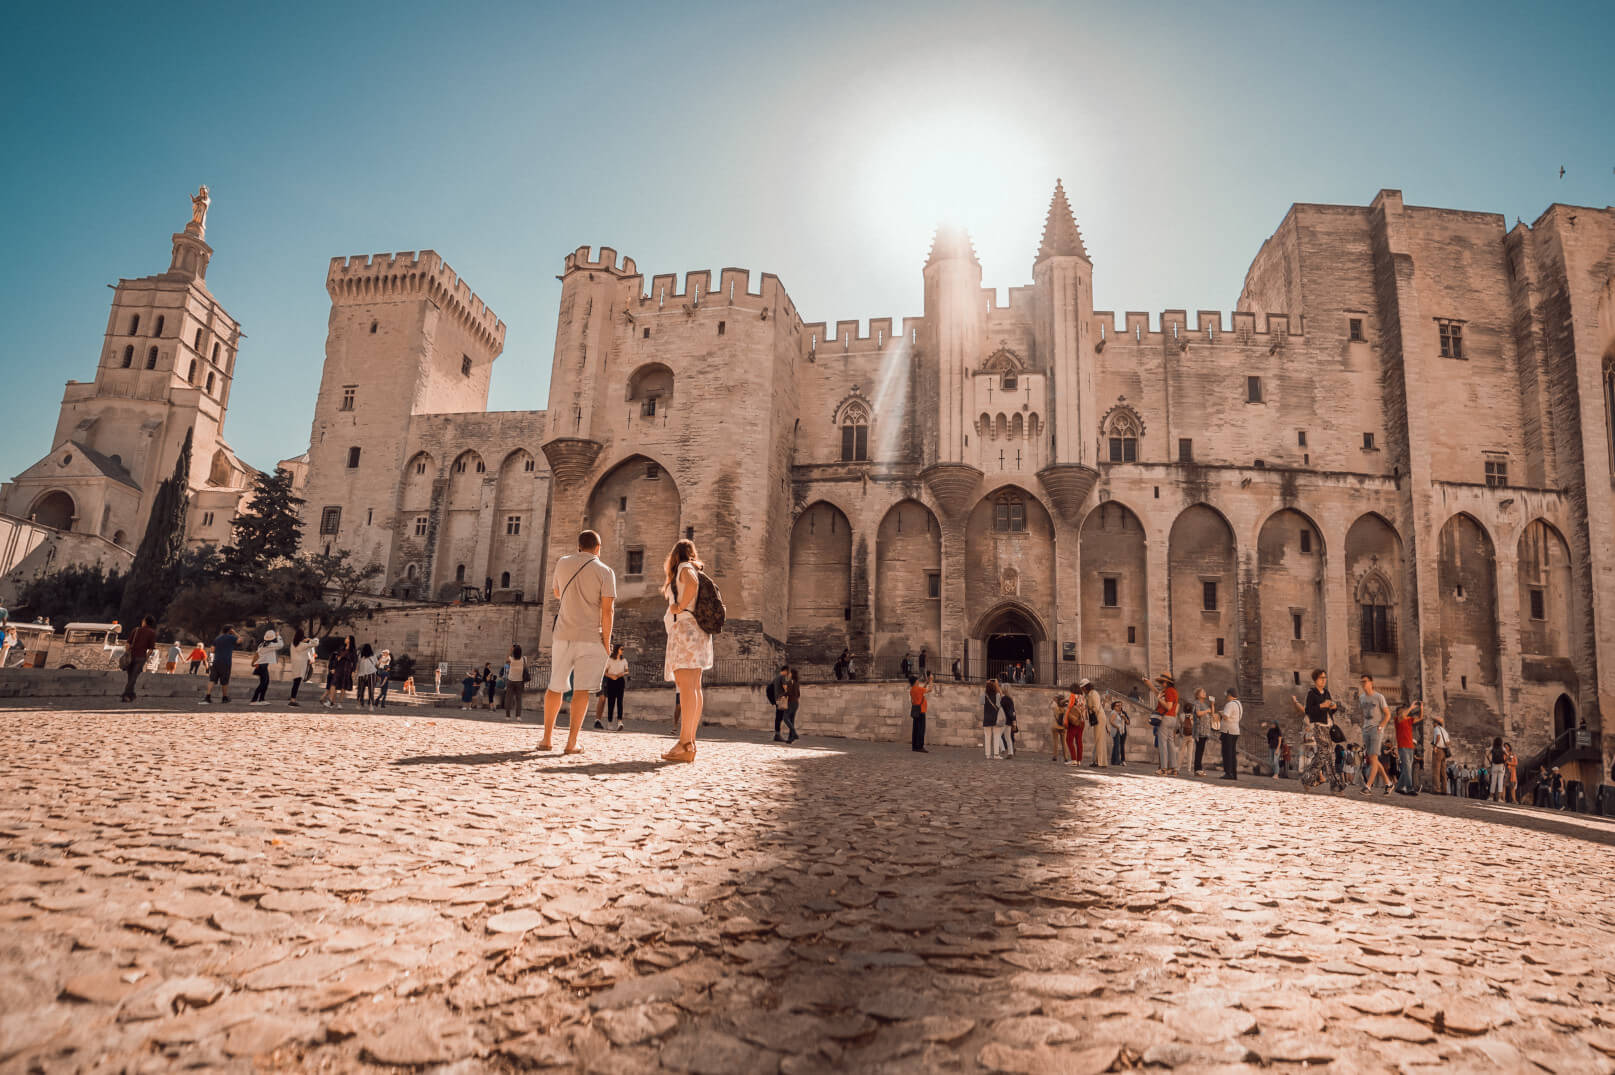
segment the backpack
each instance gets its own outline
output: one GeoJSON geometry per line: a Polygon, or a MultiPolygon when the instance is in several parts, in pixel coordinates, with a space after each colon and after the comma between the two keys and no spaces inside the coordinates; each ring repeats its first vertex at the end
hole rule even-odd
{"type": "Polygon", "coordinates": [[[698,593],[691,609],[694,619],[703,632],[710,636],[721,632],[725,623],[726,611],[720,592],[714,581],[703,571],[697,571],[698,579],[698,593]]]}
{"type": "Polygon", "coordinates": [[[767,700],[772,706],[776,701],[776,690],[773,680],[766,685],[765,692],[767,700]]]}

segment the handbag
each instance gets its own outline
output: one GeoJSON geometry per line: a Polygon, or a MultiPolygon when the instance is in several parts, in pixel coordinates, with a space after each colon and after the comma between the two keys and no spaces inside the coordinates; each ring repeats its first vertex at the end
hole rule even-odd
{"type": "Polygon", "coordinates": [[[127,672],[132,667],[133,661],[132,654],[130,650],[126,648],[120,655],[118,659],[118,666],[119,670],[127,672]]]}
{"type": "Polygon", "coordinates": [[[1336,722],[1330,721],[1329,738],[1334,743],[1344,743],[1346,740],[1346,735],[1336,722]]]}

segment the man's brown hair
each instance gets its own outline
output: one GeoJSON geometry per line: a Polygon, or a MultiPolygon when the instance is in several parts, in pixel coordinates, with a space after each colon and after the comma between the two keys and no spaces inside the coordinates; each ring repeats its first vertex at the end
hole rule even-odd
{"type": "Polygon", "coordinates": [[[592,530],[585,530],[578,536],[578,550],[583,551],[591,551],[598,550],[601,546],[601,539],[599,534],[592,530]]]}

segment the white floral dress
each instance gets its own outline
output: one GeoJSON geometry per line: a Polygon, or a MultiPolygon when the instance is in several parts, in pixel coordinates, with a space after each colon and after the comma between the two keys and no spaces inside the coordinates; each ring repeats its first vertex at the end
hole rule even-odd
{"type": "MultiPolygon", "coordinates": [[[[696,622],[692,610],[688,609],[675,618],[671,611],[676,603],[676,592],[671,588],[664,587],[664,593],[668,598],[668,610],[664,615],[664,623],[668,636],[664,666],[664,679],[673,682],[675,669],[711,669],[714,660],[711,636],[702,630],[696,622]]],[[[700,584],[695,569],[689,562],[681,565],[676,576],[678,587],[686,592],[700,584]]]]}

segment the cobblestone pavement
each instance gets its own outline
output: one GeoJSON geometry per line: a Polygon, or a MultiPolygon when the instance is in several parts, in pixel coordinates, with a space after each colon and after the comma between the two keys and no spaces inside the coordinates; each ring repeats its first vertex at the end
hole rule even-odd
{"type": "Polygon", "coordinates": [[[1615,1067],[1615,873],[1608,825],[1424,797],[1416,802],[1295,794],[1263,781],[1190,781],[1053,766],[1040,752],[992,763],[972,752],[808,739],[791,748],[714,735],[694,766],[659,767],[660,734],[584,732],[584,756],[531,755],[535,729],[420,712],[398,715],[191,709],[0,712],[0,1070],[363,1070],[401,1064],[459,1072],[547,1067],[609,1071],[761,1072],[982,1070],[1077,1073],[1136,1068],[1376,1071],[1608,1071],[1615,1067]]]}

